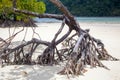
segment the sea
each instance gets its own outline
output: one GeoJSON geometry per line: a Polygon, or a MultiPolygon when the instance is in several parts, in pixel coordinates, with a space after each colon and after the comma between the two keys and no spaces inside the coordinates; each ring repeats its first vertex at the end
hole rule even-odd
{"type": "MultiPolygon", "coordinates": [[[[120,24],[120,17],[75,17],[75,18],[77,22],[86,23],[115,23],[120,24]]],[[[40,18],[36,17],[35,19],[34,17],[34,21],[38,22],[39,23],[58,23],[62,21],[59,20],[47,18],[40,18]]]]}

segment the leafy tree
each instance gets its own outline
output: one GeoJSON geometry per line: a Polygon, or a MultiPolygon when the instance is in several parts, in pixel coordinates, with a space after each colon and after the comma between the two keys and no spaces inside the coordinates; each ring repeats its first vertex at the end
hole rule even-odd
{"type": "MultiPolygon", "coordinates": [[[[16,3],[17,8],[24,10],[27,10],[35,12],[42,14],[46,11],[46,7],[43,1],[39,0],[17,0],[17,5],[16,3]]],[[[14,14],[15,14],[12,9],[13,6],[12,1],[14,0],[0,0],[0,19],[3,19],[1,20],[6,19],[4,20],[8,19],[13,20],[14,14]]],[[[21,14],[16,14],[16,18],[18,18],[15,20],[23,20],[24,21],[25,19],[25,22],[27,18],[28,19],[30,17],[31,19],[31,17],[30,15],[29,17],[25,15],[21,14]]]]}
{"type": "Polygon", "coordinates": [[[11,9],[12,5],[12,1],[10,0],[0,0],[0,19],[6,19],[11,18],[12,14],[12,10],[11,9]]]}

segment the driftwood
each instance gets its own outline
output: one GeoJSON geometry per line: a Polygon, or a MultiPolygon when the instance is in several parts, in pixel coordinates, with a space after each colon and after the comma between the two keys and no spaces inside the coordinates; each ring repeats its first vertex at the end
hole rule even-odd
{"type": "MultiPolygon", "coordinates": [[[[2,49],[0,53],[0,61],[1,59],[3,63],[12,64],[33,64],[50,65],[57,64],[60,62],[67,61],[66,65],[63,70],[58,73],[63,74],[71,74],[78,75],[83,73],[86,65],[91,65],[89,66],[94,67],[99,66],[104,68],[109,69],[99,61],[102,59],[103,60],[119,60],[108,54],[108,53],[104,47],[104,44],[98,39],[96,39],[89,34],[89,30],[88,29],[86,30],[81,29],[80,25],[78,24],[74,18],[74,17],[67,9],[59,0],[48,0],[58,7],[63,14],[64,15],[50,14],[40,14],[24,10],[20,10],[16,8],[13,8],[14,11],[18,13],[22,13],[28,15],[36,16],[40,18],[54,18],[60,20],[62,20],[62,23],[60,28],[55,35],[52,41],[50,42],[44,41],[37,39],[33,38],[32,40],[24,42],[19,45],[13,48],[9,48],[9,46],[7,46],[7,48],[2,47],[1,49],[2,49]],[[32,55],[33,55],[35,50],[37,49],[39,45],[45,45],[46,47],[42,54],[39,55],[36,60],[32,60],[32,55]],[[67,33],[63,35],[60,39],[57,39],[58,36],[62,31],[65,24],[67,25],[69,29],[67,33]],[[60,44],[61,42],[63,46],[65,46],[66,47],[60,50],[57,49],[57,45],[60,44]],[[77,32],[71,36],[68,39],[68,37],[73,30],[77,32]],[[24,48],[28,46],[31,46],[29,50],[29,51],[26,52],[24,48]],[[10,57],[12,54],[12,58],[10,57]],[[75,38],[76,36],[77,38],[77,39],[75,38]]],[[[0,39],[2,42],[0,43],[5,43],[6,41],[7,40],[0,39]]]]}

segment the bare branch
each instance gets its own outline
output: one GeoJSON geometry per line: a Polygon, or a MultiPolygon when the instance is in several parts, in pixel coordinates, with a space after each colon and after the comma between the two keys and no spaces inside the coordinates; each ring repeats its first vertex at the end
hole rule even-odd
{"type": "Polygon", "coordinates": [[[56,34],[55,35],[54,40],[53,38],[52,42],[55,42],[56,39],[63,29],[65,24],[65,19],[64,19],[60,28],[56,34]]]}
{"type": "Polygon", "coordinates": [[[3,56],[4,56],[8,55],[16,50],[19,50],[20,48],[24,48],[23,47],[28,45],[32,43],[43,44],[47,46],[51,45],[50,44],[50,42],[40,40],[33,38],[32,40],[22,44],[17,46],[18,47],[16,47],[12,49],[9,49],[11,50],[7,53],[3,55],[1,55],[0,54],[0,58],[3,56]]]}
{"type": "Polygon", "coordinates": [[[74,17],[67,9],[59,0],[50,0],[52,3],[58,7],[58,10],[59,8],[61,12],[65,15],[66,19],[66,24],[71,28],[77,31],[81,30],[80,29],[80,26],[79,25],[74,18],[74,17]]]}
{"type": "Polygon", "coordinates": [[[21,10],[14,8],[13,9],[14,11],[20,13],[28,15],[35,16],[41,18],[54,18],[59,20],[63,20],[63,15],[50,14],[45,13],[47,14],[41,14],[29,11],[25,10],[21,10]]]}

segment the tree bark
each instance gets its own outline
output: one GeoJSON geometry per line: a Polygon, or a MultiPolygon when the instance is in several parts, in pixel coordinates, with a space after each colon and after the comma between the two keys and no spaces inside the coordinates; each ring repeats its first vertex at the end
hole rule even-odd
{"type": "Polygon", "coordinates": [[[59,10],[63,13],[66,18],[66,23],[70,28],[75,30],[79,32],[80,28],[79,24],[77,23],[73,16],[62,3],[58,0],[48,0],[58,7],[59,10]]]}
{"type": "Polygon", "coordinates": [[[46,14],[48,13],[44,14],[40,14],[33,12],[25,10],[21,10],[14,8],[13,9],[14,11],[20,13],[28,15],[35,16],[41,18],[53,18],[59,20],[63,20],[64,18],[64,16],[63,15],[51,14],[46,14]]]}
{"type": "MultiPolygon", "coordinates": [[[[70,74],[77,75],[82,74],[85,67],[85,65],[89,65],[92,67],[100,66],[105,68],[108,69],[107,67],[102,64],[99,60],[101,59],[110,60],[118,60],[107,53],[106,49],[104,48],[104,44],[99,40],[89,35],[89,30],[85,30],[81,29],[79,25],[72,14],[68,11],[66,7],[58,0],[48,0],[51,2],[58,7],[58,8],[63,14],[64,15],[48,14],[40,14],[24,10],[20,10],[15,8],[12,9],[16,12],[34,16],[41,18],[54,18],[63,21],[60,29],[58,30],[53,39],[51,42],[44,41],[36,39],[35,38],[30,41],[24,42],[26,43],[21,44],[16,47],[11,49],[5,48],[4,49],[2,52],[1,50],[0,59],[6,60],[7,59],[7,60],[10,65],[10,61],[12,64],[20,64],[24,63],[25,64],[29,64],[33,62],[38,64],[45,65],[52,65],[58,63],[60,59],[60,61],[67,60],[67,62],[65,68],[59,73],[64,74],[70,74]],[[47,47],[43,52],[42,54],[38,56],[37,60],[36,60],[37,62],[32,61],[31,57],[36,49],[38,45],[46,45],[47,47]],[[69,29],[67,33],[63,35],[60,39],[56,40],[58,36],[62,31],[65,24],[67,24],[69,29]],[[57,49],[57,45],[63,42],[64,41],[65,48],[61,50],[59,50],[57,49]],[[31,44],[32,46],[27,54],[26,52],[25,54],[24,47],[25,47],[31,44]],[[10,54],[14,54],[14,61],[11,61],[10,60],[9,58],[10,54]],[[77,32],[71,36],[71,37],[67,39],[67,38],[74,29],[77,32]],[[77,35],[78,39],[74,39],[77,35]],[[3,59],[3,57],[7,57],[7,58],[3,59]],[[20,56],[23,55],[22,57],[20,56]]],[[[3,40],[1,41],[6,41],[4,40],[3,40]]]]}

